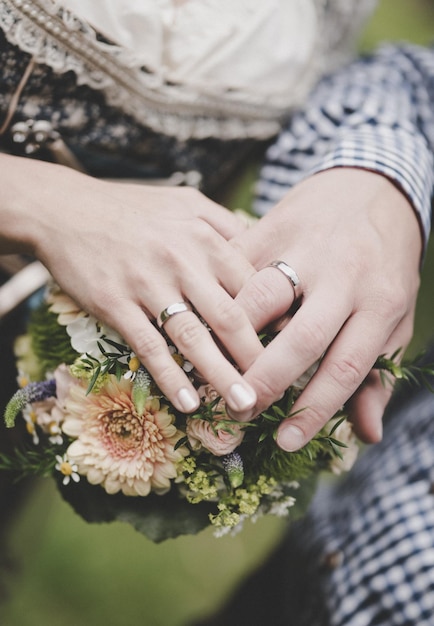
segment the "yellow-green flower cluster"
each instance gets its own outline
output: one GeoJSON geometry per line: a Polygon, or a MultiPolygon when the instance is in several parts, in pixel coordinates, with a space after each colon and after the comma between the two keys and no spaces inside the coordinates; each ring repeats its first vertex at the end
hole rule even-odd
{"type": "Polygon", "coordinates": [[[217,515],[210,514],[209,517],[211,524],[217,528],[233,528],[239,524],[241,520],[241,516],[237,513],[230,510],[227,505],[222,502],[217,505],[219,512],[217,515]]]}
{"type": "MultiPolygon", "coordinates": [[[[74,362],[70,367],[71,374],[76,378],[85,382],[90,383],[94,375],[94,369],[89,366],[89,363],[85,356],[77,358],[74,362]]],[[[108,379],[109,373],[105,373],[103,374],[99,374],[94,381],[92,388],[92,393],[97,393],[103,388],[106,383],[108,379]]]]}
{"type": "Polygon", "coordinates": [[[208,474],[206,471],[197,468],[196,463],[193,457],[188,457],[181,462],[180,470],[185,473],[184,480],[185,484],[188,488],[186,495],[187,500],[192,504],[196,504],[203,501],[210,501],[218,499],[217,477],[212,474],[208,474]]]}
{"type": "Polygon", "coordinates": [[[219,502],[218,507],[219,513],[215,515],[210,514],[210,520],[213,525],[218,528],[226,527],[231,528],[237,525],[241,520],[241,516],[253,516],[258,510],[263,497],[272,494],[277,484],[275,479],[266,477],[262,474],[256,482],[248,486],[236,488],[219,502]]]}

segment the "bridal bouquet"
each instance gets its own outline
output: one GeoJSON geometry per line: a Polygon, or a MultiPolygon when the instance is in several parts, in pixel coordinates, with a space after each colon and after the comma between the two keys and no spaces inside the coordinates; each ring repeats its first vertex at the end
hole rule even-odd
{"type": "MultiPolygon", "coordinates": [[[[33,313],[27,332],[16,344],[19,389],[9,402],[5,414],[7,427],[22,425],[27,443],[11,455],[0,455],[0,469],[11,471],[19,477],[33,474],[54,476],[63,495],[80,515],[89,521],[125,520],[155,541],[195,532],[212,524],[217,535],[238,530],[246,519],[255,519],[261,515],[296,515],[302,513],[314,490],[316,479],[321,471],[337,473],[350,468],[357,455],[357,444],[350,425],[342,415],[335,416],[312,441],[299,451],[288,453],[280,449],[274,440],[279,422],[291,414],[292,405],[309,378],[308,374],[294,384],[281,399],[250,423],[239,423],[229,418],[223,401],[211,387],[203,382],[193,367],[166,338],[173,358],[188,373],[201,398],[201,405],[195,414],[185,415],[176,410],[158,388],[130,348],[117,334],[77,307],[69,297],[54,286],[48,290],[43,305],[33,313]]],[[[264,342],[271,341],[272,335],[262,337],[264,342]]]]}

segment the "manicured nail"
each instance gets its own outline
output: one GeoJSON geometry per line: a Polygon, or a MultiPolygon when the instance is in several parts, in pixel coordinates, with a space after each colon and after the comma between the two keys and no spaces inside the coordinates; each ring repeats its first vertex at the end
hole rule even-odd
{"type": "Polygon", "coordinates": [[[178,400],[182,408],[182,412],[189,413],[198,407],[198,399],[189,389],[185,388],[181,388],[177,395],[178,400]]]}
{"type": "Polygon", "coordinates": [[[300,428],[294,425],[289,425],[280,428],[278,433],[277,440],[278,445],[284,450],[290,452],[295,451],[299,449],[303,446],[305,442],[305,438],[304,434],[300,428]]]}
{"type": "Polygon", "coordinates": [[[241,411],[245,411],[253,407],[256,401],[256,394],[250,389],[238,383],[234,383],[231,387],[229,391],[229,396],[228,401],[231,405],[233,410],[241,411]]]}

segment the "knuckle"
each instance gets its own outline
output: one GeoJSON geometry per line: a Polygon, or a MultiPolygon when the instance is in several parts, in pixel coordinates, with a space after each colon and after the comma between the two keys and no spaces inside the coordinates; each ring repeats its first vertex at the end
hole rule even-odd
{"type": "Polygon", "coordinates": [[[161,355],[164,347],[163,343],[164,341],[159,333],[153,330],[150,331],[143,329],[135,334],[135,351],[141,360],[146,364],[155,360],[157,356],[161,355]]]}
{"type": "Polygon", "coordinates": [[[308,441],[313,438],[329,419],[329,416],[323,406],[319,407],[313,404],[311,404],[302,410],[299,416],[290,419],[292,422],[297,424],[297,425],[303,433],[306,441],[308,441]]]}
{"type": "Polygon", "coordinates": [[[249,288],[249,291],[247,297],[251,303],[251,307],[257,309],[262,313],[268,313],[275,310],[279,303],[279,295],[278,291],[273,289],[272,285],[262,282],[257,282],[249,288]]]}
{"type": "Polygon", "coordinates": [[[216,319],[213,325],[216,332],[229,330],[232,332],[243,326],[245,320],[244,313],[240,307],[231,299],[227,299],[225,298],[215,303],[215,313],[216,319]]]}
{"type": "Polygon", "coordinates": [[[362,368],[362,364],[352,357],[344,356],[338,360],[334,360],[328,364],[327,369],[328,374],[334,382],[350,394],[360,385],[366,374],[362,368]]]}
{"type": "Polygon", "coordinates": [[[164,367],[153,373],[153,376],[160,389],[164,391],[168,394],[174,394],[178,385],[180,384],[180,379],[184,376],[181,369],[169,355],[164,367]]]}
{"type": "Polygon", "coordinates": [[[298,323],[296,336],[297,348],[304,357],[311,362],[315,361],[324,351],[328,345],[329,341],[325,331],[325,327],[320,320],[310,321],[308,322],[304,320],[298,323]]]}
{"type": "Polygon", "coordinates": [[[268,380],[263,377],[251,382],[257,394],[258,401],[258,405],[263,406],[268,406],[281,394],[285,387],[280,388],[278,384],[275,380],[268,380]]]}
{"type": "Polygon", "coordinates": [[[401,287],[400,289],[395,289],[392,297],[389,296],[386,300],[389,303],[391,311],[397,316],[402,317],[403,313],[408,309],[409,304],[409,300],[407,292],[405,288],[401,287]]]}
{"type": "Polygon", "coordinates": [[[400,335],[401,341],[399,347],[400,347],[405,349],[410,342],[413,336],[414,332],[414,316],[412,315],[406,317],[403,323],[400,328],[400,335]]]}
{"type": "Polygon", "coordinates": [[[171,337],[175,342],[179,349],[187,354],[193,349],[196,348],[202,337],[204,332],[207,332],[204,327],[199,321],[194,314],[185,314],[178,316],[177,325],[170,332],[171,337]]]}
{"type": "Polygon", "coordinates": [[[374,309],[380,318],[385,318],[394,321],[399,321],[408,310],[412,302],[405,287],[393,287],[387,286],[382,288],[381,293],[377,296],[374,309]]]}

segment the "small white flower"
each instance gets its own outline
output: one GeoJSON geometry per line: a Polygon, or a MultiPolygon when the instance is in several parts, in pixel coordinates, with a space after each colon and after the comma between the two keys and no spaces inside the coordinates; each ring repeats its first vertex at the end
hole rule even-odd
{"type": "Polygon", "coordinates": [[[30,381],[30,379],[28,375],[23,369],[19,368],[18,369],[17,382],[19,387],[22,388],[26,387],[26,385],[28,385],[30,381]]]}
{"type": "Polygon", "coordinates": [[[33,444],[38,446],[39,442],[39,437],[36,426],[37,426],[37,415],[31,405],[28,405],[23,411],[22,413],[26,423],[26,429],[28,434],[32,436],[33,444]]]}
{"type": "Polygon", "coordinates": [[[71,479],[75,482],[79,482],[80,476],[78,473],[78,467],[75,463],[71,463],[69,459],[67,453],[62,456],[58,455],[55,456],[57,463],[54,468],[64,476],[63,481],[63,485],[68,485],[71,479]]]}
{"type": "Polygon", "coordinates": [[[129,368],[123,377],[127,380],[134,381],[135,378],[140,367],[140,361],[133,351],[129,357],[128,364],[128,368],[129,368]]]}
{"type": "Polygon", "coordinates": [[[289,509],[297,503],[295,498],[291,496],[284,497],[285,498],[272,502],[268,511],[268,513],[274,516],[281,517],[286,517],[289,513],[289,509]]]}
{"type": "Polygon", "coordinates": [[[119,334],[108,327],[102,325],[91,315],[83,317],[79,317],[67,325],[66,329],[71,341],[71,345],[78,353],[91,355],[93,357],[100,360],[102,356],[100,345],[108,352],[113,352],[113,347],[103,339],[106,338],[121,344],[124,342],[119,334]]]}
{"type": "Polygon", "coordinates": [[[62,432],[60,427],[59,424],[53,421],[48,425],[49,439],[50,443],[54,445],[62,445],[63,441],[62,432]]]}
{"type": "Polygon", "coordinates": [[[191,372],[194,368],[194,365],[190,361],[186,360],[184,356],[179,352],[175,346],[169,344],[169,351],[172,357],[179,366],[187,373],[191,372]]]}
{"type": "MultiPolygon", "coordinates": [[[[68,295],[64,293],[56,286],[52,286],[47,298],[47,300],[50,305],[50,311],[58,315],[58,323],[66,328],[67,332],[71,339],[71,346],[80,354],[88,354],[99,360],[102,355],[97,343],[102,345],[104,350],[112,351],[113,347],[102,339],[103,336],[108,339],[117,343],[124,344],[123,340],[117,332],[99,322],[92,316],[83,311],[68,295]]],[[[123,356],[119,360],[123,362],[123,356]]]]}

